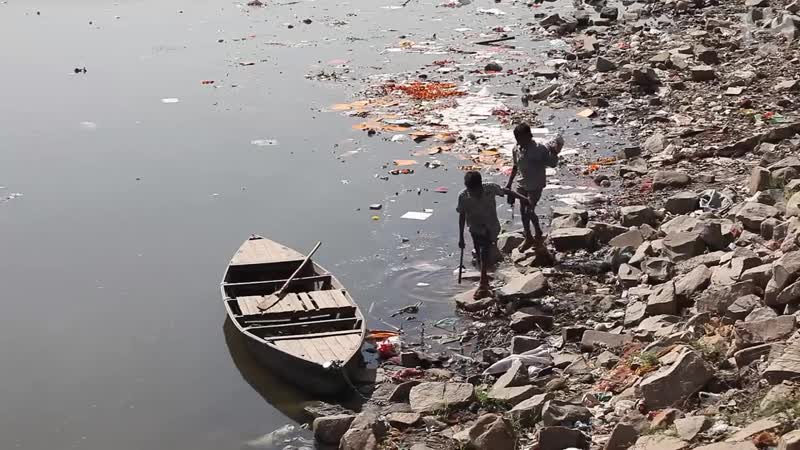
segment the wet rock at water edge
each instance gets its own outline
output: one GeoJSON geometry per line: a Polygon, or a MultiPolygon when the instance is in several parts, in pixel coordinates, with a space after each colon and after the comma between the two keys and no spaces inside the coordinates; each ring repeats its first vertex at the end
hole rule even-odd
{"type": "Polygon", "coordinates": [[[426,413],[431,413],[449,406],[455,408],[466,406],[474,399],[474,386],[470,384],[466,383],[430,382],[424,382],[411,388],[409,396],[409,401],[412,409],[417,412],[426,413]]]}
{"type": "Polygon", "coordinates": [[[669,212],[677,215],[690,213],[696,210],[699,205],[699,195],[693,192],[680,192],[668,198],[665,204],[665,209],[669,212]]]}
{"type": "Polygon", "coordinates": [[[652,185],[654,190],[659,190],[669,188],[678,188],[686,186],[691,182],[691,178],[685,173],[677,171],[658,171],[654,176],[652,185]]]}
{"type": "Polygon", "coordinates": [[[655,212],[650,206],[638,205],[636,206],[628,206],[620,208],[621,220],[621,224],[627,227],[634,226],[638,226],[646,224],[654,224],[656,220],[656,216],[655,212]]]}
{"type": "Polygon", "coordinates": [[[315,439],[319,442],[326,444],[338,444],[349,428],[356,416],[348,413],[341,415],[334,415],[316,418],[313,422],[312,428],[314,433],[315,439]]]}
{"type": "Polygon", "coordinates": [[[585,249],[590,249],[594,247],[594,233],[591,229],[585,228],[561,228],[550,232],[550,239],[557,251],[571,251],[585,249]]]}

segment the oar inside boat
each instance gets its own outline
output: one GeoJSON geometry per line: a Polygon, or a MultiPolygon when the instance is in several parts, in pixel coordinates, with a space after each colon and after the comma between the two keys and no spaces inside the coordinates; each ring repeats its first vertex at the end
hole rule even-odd
{"type": "Polygon", "coordinates": [[[278,291],[260,301],[257,306],[260,311],[267,311],[281,301],[288,291],[289,286],[308,263],[312,257],[321,245],[321,241],[319,241],[297,268],[278,291]]]}

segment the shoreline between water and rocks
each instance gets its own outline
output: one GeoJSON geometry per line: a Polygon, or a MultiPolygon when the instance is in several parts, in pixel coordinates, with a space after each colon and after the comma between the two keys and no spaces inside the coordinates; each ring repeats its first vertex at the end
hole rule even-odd
{"type": "MultiPolygon", "coordinates": [[[[572,194],[554,196],[565,205],[553,207],[547,250],[518,251],[523,236],[516,230],[501,235],[498,246],[505,259],[494,273],[495,296],[474,301],[471,290],[455,297],[455,306],[468,325],[445,343],[423,333],[419,343],[405,345],[381,361],[376,385],[365,387],[368,399],[359,413],[332,406],[312,411],[313,429],[319,443],[343,449],[589,449],[800,449],[800,332],[797,325],[800,300],[800,124],[798,116],[800,5],[780,0],[713,1],[659,0],[642,3],[625,0],[620,4],[576,3],[571,13],[537,13],[538,3],[529,5],[532,20],[523,26],[533,39],[572,43],[551,47],[543,64],[533,66],[506,44],[512,39],[501,26],[479,44],[493,49],[483,68],[445,58],[413,73],[375,76],[361,99],[332,109],[367,120],[353,127],[369,134],[396,133],[390,140],[437,141],[427,150],[416,155],[432,159],[449,152],[493,177],[507,175],[511,124],[526,120],[548,135],[547,118],[536,118],[529,106],[550,110],[573,108],[597,130],[615,130],[640,145],[618,142],[614,153],[566,151],[558,172],[550,172],[550,192],[572,189],[572,194]],[[554,178],[567,170],[588,182],[579,191],[554,178]],[[480,84],[516,85],[522,94],[494,93],[480,84]],[[501,101],[502,96],[520,97],[523,108],[510,108],[501,101]],[[519,62],[512,71],[496,60],[504,58],[519,62]]],[[[439,43],[402,42],[397,51],[440,51],[439,43]]],[[[470,2],[450,3],[456,13],[470,2]]],[[[482,14],[503,15],[504,11],[484,9],[482,14]]]]}

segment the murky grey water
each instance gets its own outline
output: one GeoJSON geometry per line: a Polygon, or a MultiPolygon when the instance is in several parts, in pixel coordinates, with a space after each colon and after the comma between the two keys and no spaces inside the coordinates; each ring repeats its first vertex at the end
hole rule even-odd
{"type": "Polygon", "coordinates": [[[309,81],[304,75],[335,68],[337,58],[351,61],[351,79],[382,71],[408,70],[437,56],[386,57],[380,54],[388,40],[447,32],[464,24],[458,12],[415,0],[403,11],[382,8],[391,2],[281,2],[254,9],[229,1],[142,0],[113,3],[96,0],[40,1],[11,0],[0,3],[2,77],[0,81],[0,199],[19,192],[24,195],[0,203],[2,312],[0,321],[0,449],[234,449],[297,418],[304,394],[273,379],[257,367],[226,330],[217,286],[227,260],[247,235],[256,231],[305,252],[319,239],[325,244],[316,257],[348,286],[375,328],[397,307],[425,300],[421,316],[428,320],[451,316],[456,222],[453,204],[462,176],[451,160],[447,170],[418,168],[415,175],[376,179],[383,163],[406,157],[417,145],[390,143],[349,129],[354,120],[324,111],[331,104],[346,100],[358,83],[309,81]],[[425,222],[398,219],[404,212],[433,208],[434,215],[425,222]],[[367,204],[384,203],[380,221],[373,221],[367,204]],[[252,141],[275,139],[279,145],[253,146],[252,141]],[[437,185],[450,187],[448,195],[432,192],[437,185]],[[87,74],[72,71],[86,66],[87,74]]]}

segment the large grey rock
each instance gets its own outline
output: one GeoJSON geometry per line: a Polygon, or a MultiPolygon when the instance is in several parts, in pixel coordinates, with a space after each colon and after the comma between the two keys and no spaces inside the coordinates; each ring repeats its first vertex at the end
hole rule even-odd
{"type": "Polygon", "coordinates": [[[700,233],[700,238],[710,250],[721,250],[727,247],[733,240],[733,236],[724,236],[722,232],[722,224],[718,222],[705,221],[697,224],[692,231],[700,233]]]}
{"type": "Polygon", "coordinates": [[[628,305],[625,312],[624,323],[625,326],[628,327],[636,325],[642,321],[646,315],[646,307],[647,303],[644,301],[631,301],[628,305]]]}
{"type": "Polygon", "coordinates": [[[666,171],[659,171],[655,173],[652,184],[653,190],[659,190],[669,188],[678,188],[686,186],[691,182],[691,178],[684,172],[664,170],[666,171]]]}
{"type": "Polygon", "coordinates": [[[510,328],[517,333],[525,333],[540,328],[546,330],[552,329],[555,320],[551,314],[546,313],[537,307],[525,307],[513,313],[510,318],[510,328]]]}
{"type": "Polygon", "coordinates": [[[742,280],[741,276],[746,270],[760,265],[762,262],[760,258],[753,256],[744,256],[740,257],[734,257],[729,261],[714,268],[711,283],[717,285],[731,285],[742,280]]]}
{"type": "Polygon", "coordinates": [[[646,311],[647,315],[672,315],[677,314],[679,305],[675,295],[675,288],[673,282],[667,282],[654,288],[654,292],[648,297],[647,302],[646,311]]]}
{"type": "Polygon", "coordinates": [[[783,435],[779,440],[777,450],[800,450],[800,430],[794,430],[783,435]]]}
{"type": "Polygon", "coordinates": [[[635,249],[639,247],[644,241],[642,234],[639,230],[629,230],[615,237],[609,241],[609,245],[613,247],[622,248],[631,247],[635,249]]]}
{"type": "Polygon", "coordinates": [[[763,264],[744,270],[739,279],[743,281],[749,280],[759,287],[761,288],[765,288],[772,276],[772,264],[763,264]]]}
{"type": "Polygon", "coordinates": [[[794,304],[800,301],[800,280],[798,280],[783,289],[778,295],[775,302],[779,305],[783,305],[794,304]]]}
{"type": "Polygon", "coordinates": [[[740,348],[786,339],[794,333],[796,326],[796,317],[792,315],[762,320],[736,323],[734,328],[737,344],[740,348]]]}
{"type": "Polygon", "coordinates": [[[474,385],[467,383],[433,382],[424,382],[412,388],[409,395],[409,401],[412,409],[417,412],[426,413],[433,413],[444,409],[450,407],[456,408],[466,406],[474,400],[474,385]]]}
{"type": "Polygon", "coordinates": [[[742,296],[733,302],[726,310],[725,316],[733,321],[744,320],[753,310],[761,305],[761,299],[756,295],[751,294],[751,295],[742,296]]]}
{"type": "Polygon", "coordinates": [[[495,303],[495,299],[491,296],[478,299],[474,299],[474,295],[478,288],[474,288],[454,296],[454,300],[457,308],[470,312],[475,312],[484,310],[495,303]]]}
{"type": "Polygon", "coordinates": [[[413,426],[418,423],[421,419],[421,415],[419,413],[411,412],[393,412],[386,415],[386,419],[391,426],[398,429],[402,430],[413,426]]]}
{"type": "Polygon", "coordinates": [[[551,220],[551,229],[556,230],[556,229],[571,228],[584,228],[587,222],[578,214],[570,214],[572,215],[558,217],[551,220]]]}
{"type": "Polygon", "coordinates": [[[641,383],[639,388],[648,409],[658,409],[668,407],[678,402],[683,401],[703,387],[714,375],[705,364],[702,357],[692,350],[685,350],[672,365],[662,368],[645,378],[641,383]]]}
{"type": "Polygon", "coordinates": [[[707,312],[721,316],[724,315],[728,307],[737,299],[743,296],[753,294],[758,294],[759,290],[750,280],[740,282],[727,286],[718,286],[712,285],[700,294],[695,303],[695,306],[698,312],[707,312]]]}
{"type": "Polygon", "coordinates": [[[675,437],[669,436],[662,434],[650,434],[639,438],[631,449],[632,450],[683,450],[689,448],[689,444],[675,437]]]}
{"type": "Polygon", "coordinates": [[[664,233],[667,234],[679,232],[688,232],[694,230],[701,222],[696,218],[686,215],[680,215],[682,216],[677,216],[664,223],[660,226],[660,230],[664,233]]]}
{"type": "Polygon", "coordinates": [[[698,66],[691,67],[691,77],[693,81],[700,82],[710,81],[716,79],[716,74],[714,70],[711,66],[703,65],[698,66]]]}
{"type": "Polygon", "coordinates": [[[342,438],[349,428],[356,416],[348,413],[343,415],[335,415],[323,417],[319,417],[314,420],[312,427],[316,441],[326,444],[339,444],[342,438]]]}
{"type": "Polygon", "coordinates": [[[683,418],[676,419],[674,423],[677,431],[678,437],[685,441],[690,442],[695,439],[697,435],[711,426],[711,422],[707,416],[701,415],[696,416],[690,416],[683,418]]]}
{"type": "Polygon", "coordinates": [[[545,294],[548,286],[546,278],[541,272],[537,271],[528,274],[516,276],[507,282],[502,288],[497,291],[498,297],[502,300],[507,300],[521,298],[539,297],[545,294]]]}
{"type": "Polygon", "coordinates": [[[760,191],[763,191],[771,188],[772,186],[771,172],[767,169],[756,165],[751,172],[749,186],[750,195],[753,195],[760,191]]]}
{"type": "Polygon", "coordinates": [[[524,241],[524,237],[522,233],[516,232],[510,232],[498,235],[497,245],[500,251],[505,254],[510,254],[513,250],[521,245],[524,241]]]}
{"type": "Polygon", "coordinates": [[[542,339],[526,336],[513,336],[511,343],[511,354],[520,354],[530,350],[532,350],[542,345],[543,343],[542,339]]]}
{"type": "Polygon", "coordinates": [[[756,233],[760,233],[760,226],[763,221],[771,217],[777,217],[781,214],[778,209],[772,206],[762,204],[753,202],[747,202],[740,207],[736,213],[736,219],[741,222],[746,229],[756,233]]]}
{"type": "Polygon", "coordinates": [[[569,251],[585,249],[592,249],[594,246],[594,232],[588,228],[562,228],[551,231],[550,235],[550,239],[557,251],[569,251]]]}
{"type": "Polygon", "coordinates": [[[745,368],[755,361],[759,360],[763,357],[768,356],[773,349],[774,344],[761,344],[745,348],[735,352],[733,356],[737,368],[741,370],[745,368]]]}
{"type": "Polygon", "coordinates": [[[620,334],[616,334],[607,332],[592,330],[586,330],[583,334],[581,342],[581,348],[587,351],[591,351],[596,348],[615,349],[620,349],[627,343],[631,342],[632,338],[630,335],[620,334]]]}
{"type": "Polygon", "coordinates": [[[697,210],[699,203],[699,195],[693,192],[687,192],[680,192],[675,194],[668,198],[665,204],[665,209],[672,214],[687,214],[697,210]]]}
{"type": "Polygon", "coordinates": [[[654,224],[656,220],[656,216],[654,211],[650,206],[638,205],[636,206],[625,206],[620,209],[621,217],[621,224],[626,227],[635,226],[639,226],[645,224],[654,224]]]}
{"type": "Polygon", "coordinates": [[[506,372],[498,378],[492,387],[492,389],[503,389],[509,387],[521,386],[530,384],[527,373],[527,369],[519,359],[514,359],[506,372]]]}
{"type": "Polygon", "coordinates": [[[590,444],[590,439],[579,430],[566,427],[555,426],[544,427],[539,430],[538,437],[538,446],[539,450],[561,450],[574,448],[577,449],[588,449],[590,444]]]}
{"type": "Polygon", "coordinates": [[[800,191],[791,196],[786,204],[786,216],[792,216],[796,217],[800,216],[800,191]]]}
{"type": "Polygon", "coordinates": [[[344,435],[339,443],[339,450],[378,450],[378,439],[372,429],[367,428],[365,429],[349,429],[344,435]]]}
{"type": "Polygon", "coordinates": [[[542,414],[542,421],[545,426],[572,426],[577,422],[588,423],[592,415],[588,408],[581,405],[557,400],[549,400],[543,405],[542,414]]]}
{"type": "Polygon", "coordinates": [[[617,64],[612,61],[608,59],[598,56],[596,62],[595,67],[598,72],[609,72],[613,71],[617,69],[617,64]]]}
{"type": "Polygon", "coordinates": [[[756,321],[774,318],[779,316],[772,308],[768,307],[761,307],[753,310],[745,319],[745,321],[756,321]]]}
{"type": "Polygon", "coordinates": [[[672,270],[673,264],[668,258],[650,257],[644,259],[641,265],[641,269],[648,277],[650,284],[660,283],[664,283],[672,278],[672,270]]]}
{"type": "Polygon", "coordinates": [[[692,232],[670,233],[663,239],[663,243],[666,254],[673,262],[677,262],[689,259],[693,257],[701,254],[705,251],[706,247],[704,242],[701,238],[699,232],[694,231],[692,232]]]}
{"type": "Polygon", "coordinates": [[[643,150],[647,153],[654,155],[663,152],[666,147],[667,143],[664,135],[660,132],[656,132],[645,141],[642,146],[643,150]]]}
{"type": "Polygon", "coordinates": [[[764,299],[766,304],[771,306],[780,304],[777,300],[779,295],[785,288],[798,279],[800,272],[800,251],[793,251],[785,254],[774,262],[772,277],[766,286],[764,299]]]}
{"type": "Polygon", "coordinates": [[[618,423],[613,429],[603,450],[627,450],[635,443],[639,436],[637,428],[632,425],[625,423],[618,423]]]}
{"type": "Polygon", "coordinates": [[[515,450],[516,434],[512,425],[500,415],[492,414],[485,414],[478,419],[468,432],[468,446],[476,450],[515,450]]]}
{"type": "Polygon", "coordinates": [[[535,395],[515,405],[508,413],[509,418],[514,422],[518,423],[524,427],[531,427],[534,425],[540,420],[543,407],[546,402],[553,399],[554,397],[552,393],[544,393],[535,395]]]}
{"type": "Polygon", "coordinates": [[[658,339],[666,337],[674,333],[680,324],[681,318],[673,315],[656,315],[647,318],[642,321],[637,328],[636,331],[637,336],[641,337],[643,336],[658,339]]]}
{"type": "Polygon", "coordinates": [[[624,287],[632,287],[638,285],[642,274],[640,270],[628,264],[622,264],[619,268],[617,275],[619,283],[624,287]]]}
{"type": "Polygon", "coordinates": [[[596,240],[601,243],[608,243],[611,239],[625,232],[629,229],[619,225],[602,222],[597,222],[591,221],[587,223],[587,228],[588,228],[594,231],[596,240]]]}
{"type": "Polygon", "coordinates": [[[675,295],[682,299],[691,299],[695,293],[700,292],[708,286],[712,275],[711,269],[704,265],[698,265],[692,271],[675,280],[675,295]]]}
{"type": "Polygon", "coordinates": [[[697,447],[693,450],[759,450],[752,442],[748,441],[741,441],[739,442],[720,442],[712,444],[705,445],[697,447]]]}

